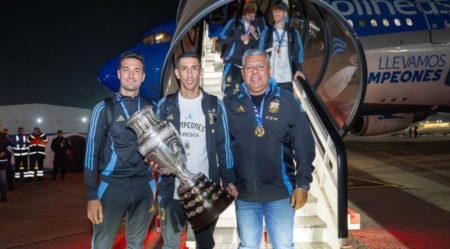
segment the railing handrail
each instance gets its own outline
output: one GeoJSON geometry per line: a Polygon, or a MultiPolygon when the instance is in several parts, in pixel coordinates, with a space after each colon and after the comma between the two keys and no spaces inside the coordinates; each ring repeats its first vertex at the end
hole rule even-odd
{"type": "Polygon", "coordinates": [[[347,199],[347,159],[345,147],[340,135],[331,121],[327,113],[318,99],[316,95],[311,89],[309,85],[303,78],[298,77],[294,82],[297,86],[303,90],[309,100],[311,105],[314,109],[317,120],[320,122],[327,132],[331,139],[336,150],[337,170],[337,188],[338,198],[337,209],[338,231],[338,238],[348,238],[347,210],[348,206],[347,199]]]}

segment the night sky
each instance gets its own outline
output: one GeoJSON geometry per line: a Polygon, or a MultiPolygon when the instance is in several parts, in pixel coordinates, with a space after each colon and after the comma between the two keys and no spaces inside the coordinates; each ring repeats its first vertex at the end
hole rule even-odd
{"type": "Polygon", "coordinates": [[[123,0],[93,0],[35,1],[12,0],[2,1],[0,9],[0,45],[1,49],[0,70],[0,105],[7,105],[37,103],[60,105],[85,108],[91,108],[99,101],[112,93],[97,81],[97,74],[100,68],[109,60],[116,55],[135,45],[140,39],[143,33],[153,26],[175,18],[178,4],[178,0],[166,0],[162,1],[146,0],[127,1],[123,0]]]}

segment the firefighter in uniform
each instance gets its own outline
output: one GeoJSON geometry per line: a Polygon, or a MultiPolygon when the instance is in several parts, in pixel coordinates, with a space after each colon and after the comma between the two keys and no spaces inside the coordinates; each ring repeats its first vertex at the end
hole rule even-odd
{"type": "Polygon", "coordinates": [[[10,150],[12,150],[14,154],[15,164],[15,179],[17,180],[21,178],[28,178],[29,173],[28,172],[28,162],[29,148],[26,135],[24,135],[24,129],[20,126],[17,131],[19,133],[12,138],[12,144],[10,148],[10,150]]]}
{"type": "Polygon", "coordinates": [[[33,134],[29,135],[28,137],[30,161],[30,168],[28,172],[29,177],[35,177],[36,175],[39,180],[43,179],[44,174],[43,169],[43,165],[46,153],[45,152],[45,146],[48,140],[48,139],[45,133],[41,132],[40,128],[36,127],[35,126],[33,134]]]}

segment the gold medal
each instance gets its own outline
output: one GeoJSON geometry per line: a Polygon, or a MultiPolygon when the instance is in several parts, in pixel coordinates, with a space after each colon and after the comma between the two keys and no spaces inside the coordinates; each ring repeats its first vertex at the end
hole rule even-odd
{"type": "Polygon", "coordinates": [[[258,137],[263,137],[265,133],[264,127],[262,126],[257,126],[255,130],[255,135],[258,137]]]}

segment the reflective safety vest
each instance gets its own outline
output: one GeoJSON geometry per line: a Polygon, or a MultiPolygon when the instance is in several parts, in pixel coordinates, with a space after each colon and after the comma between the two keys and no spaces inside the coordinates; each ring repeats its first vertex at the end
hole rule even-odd
{"type": "Polygon", "coordinates": [[[28,136],[27,140],[29,144],[29,155],[41,154],[43,155],[47,154],[45,152],[45,146],[48,140],[47,135],[46,137],[45,133],[41,133],[40,135],[36,135],[32,134],[28,136]]]}
{"type": "Polygon", "coordinates": [[[12,141],[12,145],[7,148],[14,153],[14,156],[28,156],[29,152],[28,142],[27,141],[27,137],[24,135],[23,134],[21,135],[17,134],[19,135],[14,136],[12,141]]]}

